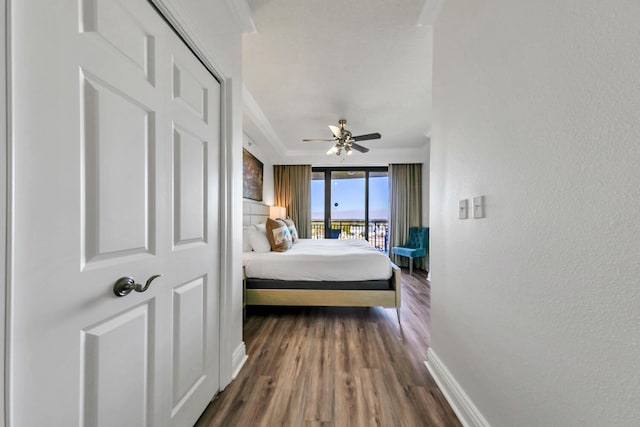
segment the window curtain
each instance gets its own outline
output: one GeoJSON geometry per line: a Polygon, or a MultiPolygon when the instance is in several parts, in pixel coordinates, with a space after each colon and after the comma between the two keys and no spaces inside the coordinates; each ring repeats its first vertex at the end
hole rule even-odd
{"type": "Polygon", "coordinates": [[[285,207],[288,215],[294,222],[300,238],[311,238],[311,175],[312,169],[311,165],[274,165],[274,191],[275,205],[285,207]]]}
{"type": "MultiPolygon", "coordinates": [[[[408,239],[409,227],[416,226],[422,226],[422,164],[389,164],[390,208],[390,247],[404,245],[408,239]]],[[[393,262],[399,266],[408,267],[408,258],[395,255],[390,255],[393,262]]],[[[423,258],[414,258],[414,267],[425,269],[425,264],[423,258]]]]}

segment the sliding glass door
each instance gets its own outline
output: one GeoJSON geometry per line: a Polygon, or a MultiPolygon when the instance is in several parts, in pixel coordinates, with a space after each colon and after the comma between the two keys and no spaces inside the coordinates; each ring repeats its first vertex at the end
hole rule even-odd
{"type": "Polygon", "coordinates": [[[386,167],[370,167],[348,168],[314,168],[312,175],[312,238],[318,239],[329,238],[367,240],[380,251],[387,252],[388,248],[389,189],[388,182],[388,173],[386,167]]]}
{"type": "Polygon", "coordinates": [[[331,192],[330,213],[330,238],[355,239],[366,239],[366,217],[365,213],[366,209],[366,176],[365,171],[354,171],[330,170],[331,182],[330,188],[331,192]]]}
{"type": "Polygon", "coordinates": [[[311,225],[312,233],[311,239],[324,239],[325,235],[325,171],[316,171],[312,171],[311,194],[311,213],[312,223],[311,225]]]}
{"type": "Polygon", "coordinates": [[[388,252],[389,234],[389,217],[390,213],[389,196],[389,185],[388,172],[385,167],[385,171],[370,171],[368,178],[368,207],[367,211],[368,231],[368,239],[371,244],[378,249],[386,253],[388,252]]]}

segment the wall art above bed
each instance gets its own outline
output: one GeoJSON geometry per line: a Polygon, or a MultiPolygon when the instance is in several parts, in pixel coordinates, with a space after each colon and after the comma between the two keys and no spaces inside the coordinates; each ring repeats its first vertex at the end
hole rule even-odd
{"type": "Polygon", "coordinates": [[[243,197],[249,199],[259,201],[263,201],[263,163],[255,157],[247,150],[243,148],[243,197]]]}

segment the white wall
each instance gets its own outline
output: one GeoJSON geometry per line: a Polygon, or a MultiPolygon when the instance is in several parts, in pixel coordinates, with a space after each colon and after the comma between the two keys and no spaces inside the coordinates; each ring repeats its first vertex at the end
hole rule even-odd
{"type": "Polygon", "coordinates": [[[498,426],[637,426],[640,419],[640,115],[640,3],[636,0],[569,0],[565,1],[447,0],[435,28],[435,42],[431,194],[432,349],[491,425],[498,426]],[[486,219],[457,220],[457,200],[486,194],[486,219]]]}
{"type": "Polygon", "coordinates": [[[242,272],[241,268],[242,180],[242,89],[241,28],[232,12],[227,7],[227,3],[222,1],[180,0],[163,0],[183,22],[206,57],[225,80],[230,96],[225,102],[229,113],[226,118],[228,132],[225,136],[231,143],[222,150],[222,157],[226,162],[220,201],[225,210],[221,228],[228,238],[223,252],[223,274],[221,286],[221,301],[223,301],[223,315],[220,322],[221,346],[220,360],[221,364],[220,377],[222,388],[231,381],[232,376],[244,359],[244,344],[242,340],[242,272]]]}

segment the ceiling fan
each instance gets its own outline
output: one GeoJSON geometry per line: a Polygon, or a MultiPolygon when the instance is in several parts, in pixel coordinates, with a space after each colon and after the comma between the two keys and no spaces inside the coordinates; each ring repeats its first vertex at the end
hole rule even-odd
{"type": "Polygon", "coordinates": [[[327,155],[334,154],[340,156],[344,150],[347,155],[351,155],[354,150],[364,153],[368,152],[369,149],[356,143],[360,141],[366,140],[381,139],[381,133],[372,133],[353,137],[351,132],[344,128],[347,122],[346,119],[339,119],[339,126],[328,125],[334,137],[331,139],[302,139],[303,142],[331,141],[335,141],[335,145],[327,151],[327,155]]]}

